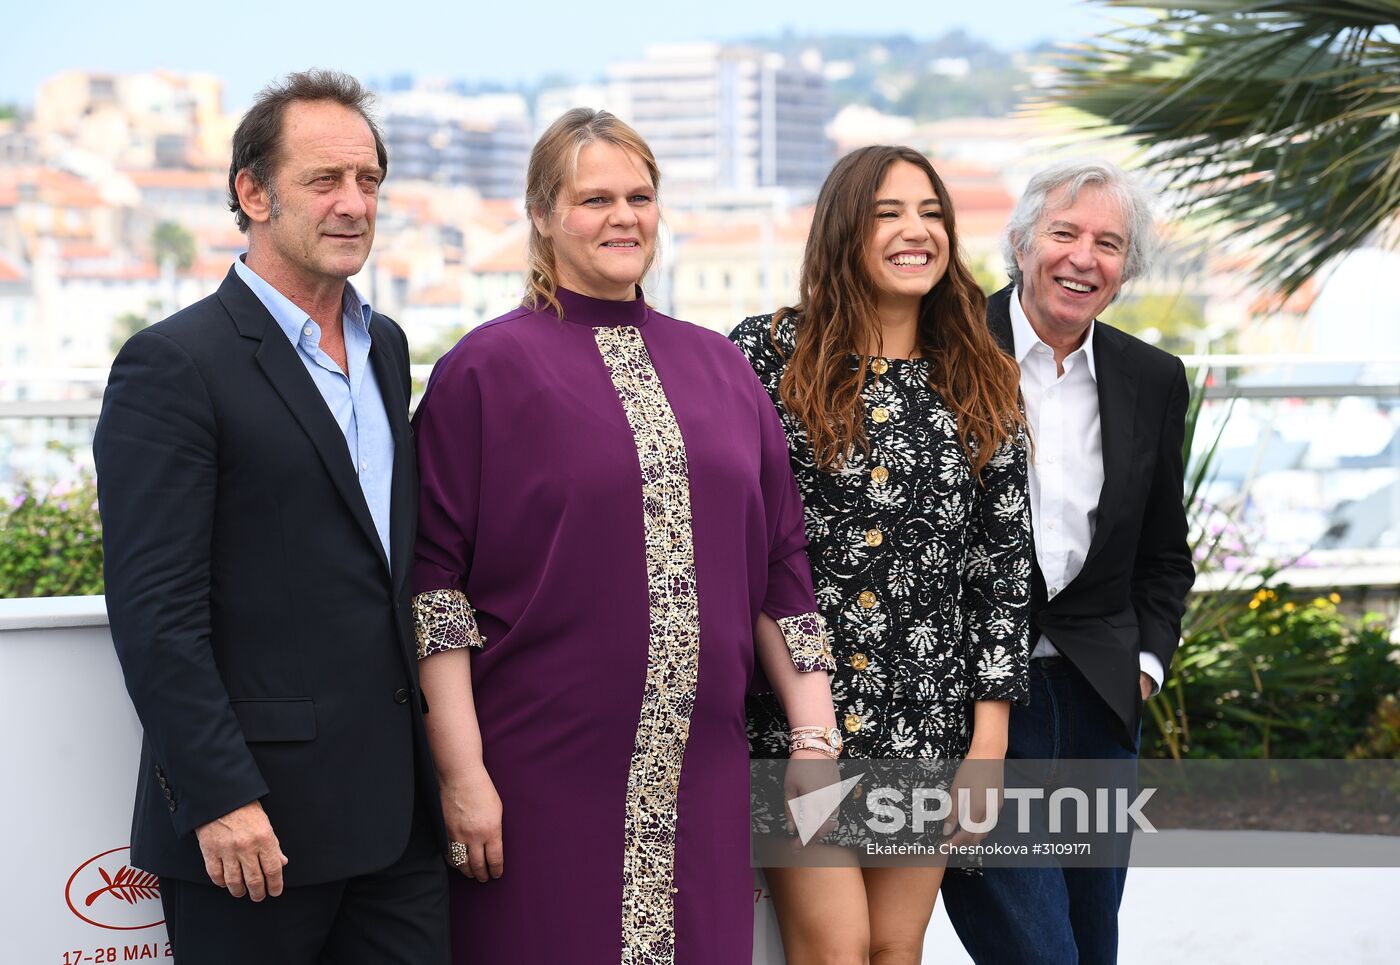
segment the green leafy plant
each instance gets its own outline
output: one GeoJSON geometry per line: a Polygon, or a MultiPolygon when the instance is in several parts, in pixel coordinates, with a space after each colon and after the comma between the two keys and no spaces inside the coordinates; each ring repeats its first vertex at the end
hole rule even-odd
{"type": "Polygon", "coordinates": [[[1213,464],[1234,402],[1227,408],[1213,435],[1204,434],[1203,403],[1208,375],[1204,369],[1197,371],[1186,422],[1184,456],[1187,467],[1184,497],[1198,575],[1213,574],[1215,587],[1190,597],[1182,628],[1183,640],[1162,691],[1147,702],[1143,755],[1151,757],[1262,758],[1344,757],[1379,725],[1370,722],[1382,697],[1400,691],[1400,655],[1380,617],[1349,618],[1338,607],[1340,595],[1302,597],[1274,584],[1280,563],[1260,560],[1238,515],[1241,499],[1222,505],[1206,500],[1213,464]]]}
{"type": "Polygon", "coordinates": [[[1250,244],[1258,256],[1255,277],[1267,287],[1291,294],[1336,258],[1381,236],[1395,240],[1395,216],[1400,210],[1400,33],[1400,0],[1154,0],[1100,0],[1107,6],[1149,12],[1153,19],[1112,31],[1070,53],[1049,101],[1082,111],[1087,131],[1125,135],[1143,146],[1146,165],[1169,179],[1181,213],[1193,214],[1250,244]]]}
{"type": "Polygon", "coordinates": [[[101,528],[94,483],[90,481],[44,493],[24,485],[0,511],[0,598],[94,595],[103,593],[101,528]]]}
{"type": "Polygon", "coordinates": [[[1351,760],[1384,763],[1359,766],[1343,789],[1343,793],[1358,806],[1390,815],[1395,809],[1395,802],[1400,799],[1400,744],[1400,695],[1391,693],[1382,698],[1368,724],[1362,739],[1346,756],[1351,760]]]}
{"type": "MultiPolygon", "coordinates": [[[[1184,429],[1183,460],[1186,467],[1183,498],[1188,518],[1188,531],[1197,577],[1213,571],[1231,572],[1232,589],[1242,589],[1245,583],[1256,579],[1254,575],[1240,570],[1233,562],[1251,558],[1232,509],[1207,503],[1203,495],[1211,476],[1214,459],[1230,414],[1228,410],[1212,438],[1201,438],[1206,388],[1211,370],[1203,366],[1194,372],[1184,429]]],[[[1178,668],[1191,654],[1198,639],[1223,623],[1233,608],[1231,593],[1195,593],[1189,597],[1182,623],[1182,641],[1161,691],[1146,702],[1144,726],[1152,728],[1142,742],[1144,754],[1183,757],[1183,741],[1190,725],[1178,668]]]]}
{"type": "Polygon", "coordinates": [[[167,259],[173,262],[176,269],[181,272],[188,271],[195,261],[197,254],[197,243],[192,233],[180,224],[173,222],[165,221],[156,225],[152,232],[151,241],[153,255],[158,263],[164,263],[167,259]]]}
{"type": "Polygon", "coordinates": [[[1362,739],[1348,754],[1348,758],[1362,760],[1400,760],[1400,696],[1392,692],[1381,699],[1367,727],[1362,739]]]}
{"type": "Polygon", "coordinates": [[[1400,649],[1391,643],[1384,621],[1374,613],[1359,619],[1347,617],[1338,607],[1340,594],[1307,597],[1284,587],[1262,587],[1236,605],[1226,617],[1199,631],[1179,653],[1168,688],[1173,727],[1153,741],[1145,742],[1144,753],[1154,756],[1205,758],[1342,758],[1369,739],[1377,707],[1387,695],[1400,691],[1400,649]]]}

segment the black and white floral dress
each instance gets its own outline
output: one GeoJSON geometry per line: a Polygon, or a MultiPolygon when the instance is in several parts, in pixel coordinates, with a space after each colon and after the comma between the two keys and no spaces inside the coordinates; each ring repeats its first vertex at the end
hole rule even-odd
{"type": "MultiPolygon", "coordinates": [[[[783,354],[774,347],[771,314],[745,319],[731,333],[778,407],[788,439],[792,465],[805,505],[805,523],[818,606],[830,629],[837,668],[831,682],[838,726],[844,731],[847,757],[866,759],[958,759],[966,753],[971,738],[972,706],[976,700],[1024,700],[1027,692],[1028,610],[1032,551],[1025,446],[1005,443],[984,468],[980,485],[958,439],[955,415],[929,386],[926,360],[871,359],[863,392],[869,453],[857,447],[839,471],[817,469],[804,426],[778,400],[779,379],[793,348],[794,320],[786,317],[775,334],[783,354]]],[[[786,757],[788,725],[773,694],[751,696],[748,721],[751,752],[756,757],[786,757]]]]}

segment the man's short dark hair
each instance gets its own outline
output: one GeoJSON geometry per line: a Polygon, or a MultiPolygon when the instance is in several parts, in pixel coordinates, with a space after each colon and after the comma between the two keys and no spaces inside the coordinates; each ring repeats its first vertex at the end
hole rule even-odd
{"type": "Polygon", "coordinates": [[[373,134],[379,167],[387,176],[388,158],[381,131],[370,113],[374,96],[352,76],[337,71],[314,69],[290,74],[264,88],[240,122],[234,134],[228,181],[228,203],[240,231],[247,232],[251,222],[239,203],[235,180],[241,170],[247,169],[256,184],[270,185],[279,160],[284,111],[293,102],[332,101],[357,112],[363,117],[373,134]]]}

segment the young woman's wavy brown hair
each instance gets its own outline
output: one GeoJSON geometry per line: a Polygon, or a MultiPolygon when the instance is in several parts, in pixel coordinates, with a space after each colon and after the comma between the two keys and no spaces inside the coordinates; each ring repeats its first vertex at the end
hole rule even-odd
{"type": "Polygon", "coordinates": [[[877,355],[883,353],[882,327],[877,311],[878,292],[863,263],[875,227],[877,191],[890,167],[900,160],[914,165],[928,175],[941,206],[949,248],[948,267],[943,277],[920,302],[917,337],[918,352],[929,361],[929,384],[956,414],[958,436],[978,477],[997,448],[1026,425],[1019,404],[1019,368],[996,344],[985,323],[986,298],[960,257],[954,210],[946,188],[926,156],[910,148],[873,145],[849,153],[836,164],[820,191],[804,255],[797,306],[781,308],[774,318],[774,342],[779,321],[791,315],[795,326],[795,345],[778,388],[783,405],[805,425],[817,464],[828,470],[840,469],[856,445],[869,452],[861,393],[870,360],[865,353],[873,346],[877,355]]]}

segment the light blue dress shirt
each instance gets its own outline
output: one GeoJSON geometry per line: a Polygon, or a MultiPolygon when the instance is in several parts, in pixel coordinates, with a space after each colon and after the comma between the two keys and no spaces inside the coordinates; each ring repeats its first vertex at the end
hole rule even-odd
{"type": "Polygon", "coordinates": [[[348,375],[320,348],[321,328],[305,312],[245,265],[242,256],[235,260],[234,270],[264,305],[290,341],[341,430],[386,558],[391,558],[389,543],[390,504],[395,446],[382,394],[369,359],[371,344],[370,321],[373,314],[369,303],[347,281],[343,305],[343,323],[348,375]]]}

